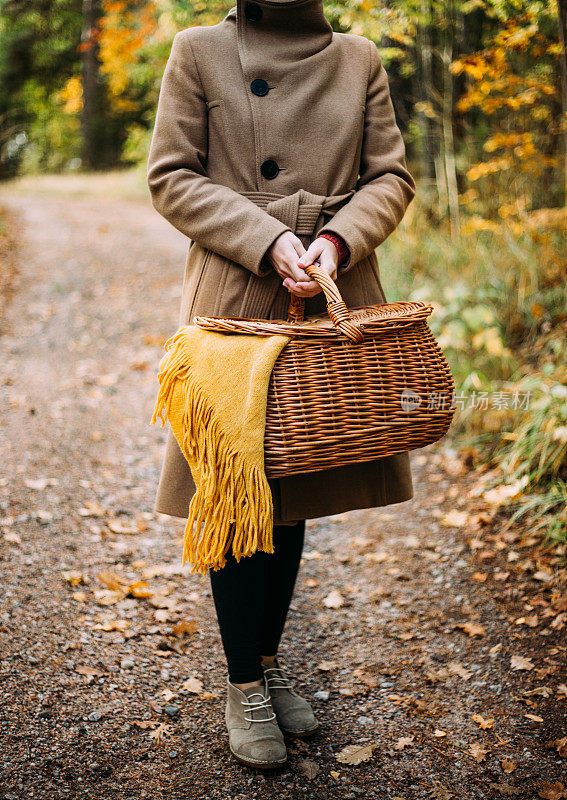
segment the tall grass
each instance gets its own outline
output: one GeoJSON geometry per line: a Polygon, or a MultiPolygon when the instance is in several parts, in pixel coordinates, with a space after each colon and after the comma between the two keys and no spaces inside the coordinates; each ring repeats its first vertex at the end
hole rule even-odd
{"type": "Polygon", "coordinates": [[[567,469],[567,293],[565,283],[567,263],[567,212],[542,209],[510,224],[504,222],[476,231],[470,224],[458,241],[453,241],[443,225],[432,225],[425,208],[414,201],[396,232],[378,251],[381,276],[388,299],[421,299],[434,305],[430,324],[450,364],[456,383],[456,413],[450,436],[455,444],[473,464],[490,466],[493,483],[517,485],[520,491],[509,500],[512,519],[524,518],[552,538],[567,541],[566,495],[567,469]]]}

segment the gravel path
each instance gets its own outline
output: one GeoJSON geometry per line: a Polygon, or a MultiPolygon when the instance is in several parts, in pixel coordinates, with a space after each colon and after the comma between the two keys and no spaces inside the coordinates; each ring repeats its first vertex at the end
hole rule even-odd
{"type": "Polygon", "coordinates": [[[165,440],[165,430],[149,424],[157,385],[156,370],[165,339],[175,331],[186,246],[185,239],[142,202],[3,192],[2,201],[19,221],[18,276],[0,344],[1,371],[0,472],[0,799],[212,798],[238,800],[264,798],[379,799],[567,798],[566,651],[567,591],[559,547],[542,550],[528,532],[487,521],[485,501],[470,495],[475,480],[452,453],[437,446],[412,455],[417,495],[409,503],[308,522],[305,553],[280,655],[323,723],[322,732],[306,742],[289,743],[289,766],[268,776],[240,765],[230,756],[224,724],[225,666],[208,580],[180,568],[183,521],[151,512],[165,440]],[[350,744],[358,748],[353,756],[338,754],[350,744]]]}

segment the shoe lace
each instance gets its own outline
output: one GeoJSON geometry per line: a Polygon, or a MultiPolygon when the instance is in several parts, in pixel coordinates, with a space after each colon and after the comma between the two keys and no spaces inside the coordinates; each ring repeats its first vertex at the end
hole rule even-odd
{"type": "Polygon", "coordinates": [[[242,705],[249,706],[244,710],[252,712],[258,710],[265,709],[272,712],[272,716],[259,718],[248,717],[244,716],[244,719],[251,722],[263,722],[270,721],[276,718],[276,716],[271,707],[271,699],[269,695],[266,697],[259,692],[251,693],[248,700],[241,700],[242,705]],[[251,700],[249,699],[255,696],[259,696],[262,700],[251,700]]]}
{"type": "Polygon", "coordinates": [[[269,667],[264,669],[266,676],[266,680],[269,688],[274,689],[283,688],[292,690],[293,686],[283,671],[282,667],[269,667]]]}

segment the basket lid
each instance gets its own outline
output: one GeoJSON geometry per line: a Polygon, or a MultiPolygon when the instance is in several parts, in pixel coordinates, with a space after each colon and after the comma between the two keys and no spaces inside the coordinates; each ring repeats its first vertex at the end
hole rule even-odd
{"type": "MultiPolygon", "coordinates": [[[[292,322],[284,320],[274,320],[252,319],[237,317],[218,317],[198,316],[194,317],[194,324],[201,328],[217,332],[266,335],[281,334],[298,338],[343,338],[327,314],[322,313],[308,316],[302,322],[292,322]]],[[[432,306],[419,301],[402,301],[349,308],[349,319],[363,334],[371,334],[408,326],[427,319],[433,310],[432,306]]]]}

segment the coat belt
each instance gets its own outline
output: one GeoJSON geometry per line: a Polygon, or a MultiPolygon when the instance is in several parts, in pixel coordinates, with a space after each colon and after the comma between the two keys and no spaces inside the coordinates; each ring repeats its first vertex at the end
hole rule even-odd
{"type": "Polygon", "coordinates": [[[345,194],[327,196],[314,194],[303,189],[299,190],[289,195],[283,195],[271,192],[258,191],[241,193],[272,216],[278,219],[286,225],[297,235],[313,235],[321,215],[333,216],[340,207],[350,200],[354,193],[354,189],[345,194]]]}
{"type": "MultiPolygon", "coordinates": [[[[331,216],[353,196],[354,190],[345,194],[325,196],[315,194],[301,189],[289,195],[261,191],[240,192],[246,197],[288,226],[297,235],[313,236],[321,216],[331,216]]],[[[282,278],[273,270],[267,277],[250,276],[243,299],[241,316],[252,318],[286,318],[289,304],[289,292],[282,288],[282,278]]]]}

